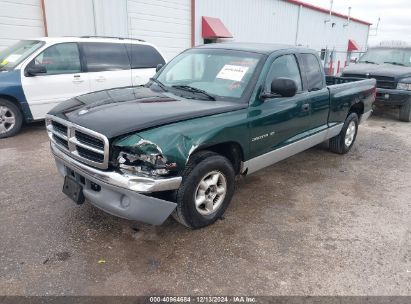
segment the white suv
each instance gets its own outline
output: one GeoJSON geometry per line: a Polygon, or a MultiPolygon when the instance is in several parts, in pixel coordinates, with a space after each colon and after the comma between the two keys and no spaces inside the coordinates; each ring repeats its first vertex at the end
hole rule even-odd
{"type": "Polygon", "coordinates": [[[60,102],[79,95],[91,92],[119,87],[132,86],[144,84],[155,74],[157,65],[165,63],[165,59],[159,50],[153,45],[140,40],[104,37],[72,37],[44,38],[20,41],[14,45],[0,52],[0,138],[7,137],[14,135],[20,130],[22,123],[43,119],[48,111],[60,102]]]}

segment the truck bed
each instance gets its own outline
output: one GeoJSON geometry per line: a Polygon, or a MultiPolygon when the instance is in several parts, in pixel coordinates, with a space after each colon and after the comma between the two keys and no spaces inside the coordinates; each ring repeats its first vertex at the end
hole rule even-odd
{"type": "Polygon", "coordinates": [[[330,76],[326,76],[326,82],[327,86],[329,86],[346,83],[355,82],[365,80],[364,78],[352,77],[346,77],[330,76]]]}
{"type": "Polygon", "coordinates": [[[329,123],[332,124],[345,121],[346,112],[340,110],[344,108],[348,109],[353,105],[351,104],[361,103],[362,113],[366,113],[372,110],[372,106],[375,99],[376,87],[376,79],[368,79],[349,77],[326,76],[326,81],[330,96],[330,106],[329,123]]]}

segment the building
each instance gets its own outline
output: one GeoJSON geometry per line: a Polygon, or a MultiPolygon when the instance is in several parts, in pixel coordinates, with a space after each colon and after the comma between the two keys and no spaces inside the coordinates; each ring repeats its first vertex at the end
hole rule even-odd
{"type": "Polygon", "coordinates": [[[192,46],[205,43],[228,40],[256,42],[284,43],[294,45],[300,45],[318,50],[321,54],[326,67],[331,67],[335,73],[339,65],[343,66],[350,56],[347,52],[362,52],[366,50],[370,23],[318,7],[296,0],[14,0],[16,1],[0,0],[0,4],[3,12],[0,16],[0,49],[22,38],[30,38],[38,36],[82,36],[86,35],[105,36],[114,36],[140,38],[153,43],[160,47],[167,58],[170,59],[183,50],[192,46]]]}

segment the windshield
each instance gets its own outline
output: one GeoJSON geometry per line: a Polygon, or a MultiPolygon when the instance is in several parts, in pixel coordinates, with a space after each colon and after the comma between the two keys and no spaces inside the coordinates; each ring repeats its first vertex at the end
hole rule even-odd
{"type": "Polygon", "coordinates": [[[0,69],[6,70],[10,70],[17,66],[21,62],[36,50],[42,46],[44,42],[32,40],[22,40],[11,46],[1,51],[0,52],[0,69]]]}
{"type": "Polygon", "coordinates": [[[411,66],[411,49],[370,49],[360,58],[359,62],[366,63],[372,63],[379,64],[388,63],[407,66],[411,66]]]}
{"type": "Polygon", "coordinates": [[[258,64],[263,56],[259,54],[240,51],[212,49],[193,49],[180,54],[167,65],[157,78],[156,83],[160,85],[165,89],[189,98],[193,93],[196,98],[203,99],[208,97],[208,99],[231,100],[236,101],[241,99],[245,94],[251,83],[258,64]]]}

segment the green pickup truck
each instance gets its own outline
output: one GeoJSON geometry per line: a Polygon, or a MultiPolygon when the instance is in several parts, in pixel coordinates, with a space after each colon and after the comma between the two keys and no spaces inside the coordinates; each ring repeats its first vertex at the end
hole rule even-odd
{"type": "Polygon", "coordinates": [[[234,195],[236,176],[247,175],[328,140],[331,151],[341,154],[347,153],[355,142],[359,123],[370,116],[376,92],[376,80],[369,79],[352,82],[338,78],[327,78],[328,86],[317,53],[312,50],[281,45],[236,43],[223,43],[201,46],[186,50],[164,66],[158,66],[156,75],[144,86],[119,88],[78,96],[60,104],[47,114],[46,125],[58,170],[65,177],[62,191],[80,205],[86,200],[110,214],[124,218],[160,225],[172,214],[177,221],[190,228],[200,228],[211,224],[223,215],[234,195]]]}

